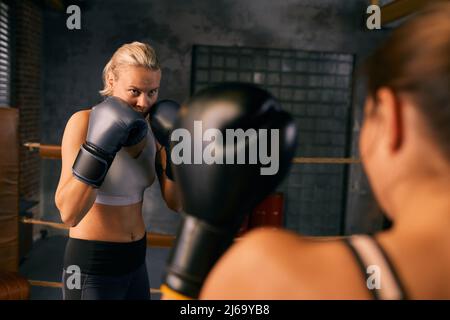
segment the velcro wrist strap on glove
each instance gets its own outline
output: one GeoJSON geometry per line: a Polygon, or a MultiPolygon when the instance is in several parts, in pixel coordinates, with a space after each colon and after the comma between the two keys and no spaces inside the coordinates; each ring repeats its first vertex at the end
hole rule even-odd
{"type": "Polygon", "coordinates": [[[79,152],[74,162],[72,169],[73,175],[77,178],[83,182],[92,186],[95,188],[99,188],[103,181],[114,158],[114,155],[110,155],[100,150],[94,146],[88,143],[84,143],[81,147],[79,152]]]}
{"type": "Polygon", "coordinates": [[[233,241],[233,234],[227,229],[219,229],[191,215],[186,215],[178,233],[176,245],[172,250],[169,260],[168,270],[165,280],[165,285],[172,290],[184,296],[195,299],[198,298],[199,293],[205,279],[212,267],[233,241]]]}

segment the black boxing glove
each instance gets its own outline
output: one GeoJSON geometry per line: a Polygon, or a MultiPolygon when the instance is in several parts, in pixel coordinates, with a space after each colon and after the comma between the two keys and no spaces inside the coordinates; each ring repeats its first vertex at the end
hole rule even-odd
{"type": "MultiPolygon", "coordinates": [[[[267,142],[268,137],[261,134],[249,139],[234,139],[230,144],[216,145],[215,157],[222,159],[222,163],[199,164],[174,162],[174,169],[184,210],[184,219],[178,231],[175,244],[170,254],[165,282],[160,289],[167,298],[197,298],[204,281],[214,264],[231,244],[246,214],[252,211],[257,204],[276,188],[288,171],[294,155],[297,140],[295,123],[290,115],[282,110],[278,102],[266,91],[253,85],[237,83],[225,83],[202,90],[188,101],[186,112],[179,118],[177,129],[187,130],[194,139],[195,121],[202,121],[203,131],[216,128],[225,138],[227,129],[253,129],[258,132],[278,130],[278,141],[273,145],[267,142]],[[278,170],[272,171],[259,161],[255,163],[237,163],[239,158],[238,153],[243,151],[249,156],[249,151],[264,144],[264,139],[272,154],[278,152],[278,170]],[[234,164],[227,163],[233,156],[234,164]]],[[[177,147],[173,142],[174,156],[177,147]]],[[[192,151],[195,142],[191,141],[192,151]]]]}
{"type": "MultiPolygon", "coordinates": [[[[170,100],[161,100],[156,103],[151,107],[149,115],[150,119],[150,123],[151,127],[156,139],[161,146],[165,148],[166,154],[166,167],[165,171],[167,178],[173,181],[174,177],[172,167],[170,142],[170,137],[171,133],[174,128],[176,120],[177,119],[180,106],[177,102],[170,100]]],[[[161,173],[162,169],[157,166],[157,170],[161,173]]]]}
{"type": "Polygon", "coordinates": [[[137,144],[147,135],[148,129],[148,125],[144,117],[139,113],[135,111],[124,101],[116,97],[109,97],[101,103],[93,107],[90,113],[88,130],[85,143],[81,146],[72,168],[72,172],[74,176],[83,182],[96,188],[100,187],[116,154],[122,146],[137,144]]]}

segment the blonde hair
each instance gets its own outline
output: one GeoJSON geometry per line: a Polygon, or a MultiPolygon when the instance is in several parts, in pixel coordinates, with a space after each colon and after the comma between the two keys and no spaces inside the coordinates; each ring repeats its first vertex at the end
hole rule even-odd
{"type": "Polygon", "coordinates": [[[135,42],[124,44],[118,49],[116,51],[103,69],[103,77],[104,89],[98,92],[103,96],[108,96],[112,95],[112,88],[108,81],[108,78],[112,72],[114,79],[118,79],[118,69],[123,66],[142,66],[154,71],[160,70],[160,64],[155,51],[150,45],[140,42],[135,41],[135,42]]]}

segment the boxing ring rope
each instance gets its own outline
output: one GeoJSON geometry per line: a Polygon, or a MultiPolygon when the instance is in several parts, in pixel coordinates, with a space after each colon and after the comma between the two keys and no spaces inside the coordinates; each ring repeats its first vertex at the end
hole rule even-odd
{"type": "MultiPolygon", "coordinates": [[[[295,164],[356,164],[361,163],[359,159],[352,158],[318,157],[295,157],[292,162],[295,164]]],[[[61,159],[61,147],[57,145],[42,144],[35,142],[27,142],[23,145],[31,151],[38,149],[41,159],[61,159]]],[[[176,236],[152,233],[147,233],[147,247],[154,247],[169,248],[173,246],[176,236]]],[[[67,230],[70,228],[62,223],[60,223],[29,218],[22,218],[19,222],[26,224],[42,225],[61,230],[67,230]]],[[[55,288],[62,288],[62,282],[57,282],[34,280],[28,279],[28,283],[32,286],[48,287],[55,288]]],[[[316,241],[328,241],[341,239],[346,237],[338,236],[331,237],[305,237],[305,239],[316,241]]],[[[150,293],[162,293],[159,289],[150,288],[150,293]]],[[[240,240],[237,237],[235,241],[240,240]]]]}
{"type": "MultiPolygon", "coordinates": [[[[360,159],[350,158],[324,158],[302,157],[293,158],[293,163],[300,164],[355,164],[360,163],[360,159]]],[[[35,142],[27,142],[23,144],[31,151],[35,149],[39,149],[40,157],[46,159],[61,159],[61,147],[57,145],[42,144],[35,142]]],[[[152,233],[147,233],[147,246],[160,247],[168,248],[172,246],[175,240],[175,236],[152,233]]],[[[59,229],[68,229],[70,228],[61,223],[40,220],[27,218],[22,218],[20,222],[25,223],[43,225],[59,229]]],[[[331,237],[311,237],[318,241],[322,238],[328,239],[331,237]]]]}
{"type": "MultiPolygon", "coordinates": [[[[153,233],[147,233],[147,247],[156,247],[167,248],[172,247],[175,240],[175,236],[153,233]]],[[[59,229],[67,230],[70,228],[62,223],[59,223],[28,218],[23,218],[19,221],[26,224],[43,225],[54,228],[59,229]]]]}
{"type": "MultiPolygon", "coordinates": [[[[293,158],[293,163],[300,164],[353,164],[360,163],[360,159],[350,158],[323,158],[301,157],[293,158]]],[[[35,142],[27,142],[23,144],[31,151],[35,149],[39,149],[40,157],[46,159],[61,159],[61,147],[57,145],[42,144],[35,142]]],[[[167,248],[172,247],[175,240],[175,236],[153,233],[147,233],[147,247],[158,247],[167,248]]],[[[58,229],[63,229],[67,230],[70,228],[61,223],[51,222],[28,218],[22,218],[21,223],[43,225],[58,229]]],[[[337,237],[310,237],[315,240],[329,240],[337,237]]]]}
{"type": "Polygon", "coordinates": [[[297,164],[358,164],[362,162],[358,159],[354,158],[343,158],[327,157],[329,158],[321,157],[297,157],[293,158],[292,163],[297,164]]]}
{"type": "MultiPolygon", "coordinates": [[[[147,247],[152,247],[169,248],[173,246],[175,240],[175,236],[171,235],[160,234],[154,233],[147,233],[147,247]]],[[[27,218],[23,218],[19,221],[26,224],[43,225],[48,226],[53,228],[62,229],[68,230],[69,228],[62,223],[58,223],[36,219],[27,218]]],[[[345,236],[304,236],[303,238],[308,240],[319,241],[327,241],[341,239],[345,238],[345,236]]],[[[233,240],[237,241],[240,239],[239,237],[233,240]]]]}
{"type": "MultiPolygon", "coordinates": [[[[295,164],[356,164],[360,163],[360,160],[355,158],[346,158],[324,157],[295,157],[292,162],[295,164]]],[[[61,147],[57,145],[40,144],[36,142],[27,142],[23,144],[31,151],[35,149],[39,149],[40,157],[44,159],[61,159],[61,147]]]]}
{"type": "Polygon", "coordinates": [[[30,150],[28,151],[32,151],[35,149],[39,149],[40,157],[44,159],[61,159],[61,147],[57,145],[52,145],[42,144],[35,142],[25,142],[27,143],[22,144],[30,150]]]}

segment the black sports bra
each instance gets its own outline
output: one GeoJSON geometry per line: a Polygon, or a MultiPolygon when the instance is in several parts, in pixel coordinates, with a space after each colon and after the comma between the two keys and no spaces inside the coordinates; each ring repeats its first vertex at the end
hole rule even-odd
{"type": "Polygon", "coordinates": [[[366,235],[357,235],[344,239],[344,243],[349,247],[356,259],[366,280],[366,285],[373,298],[377,300],[399,300],[408,299],[405,289],[390,259],[378,241],[373,237],[366,235]]]}

